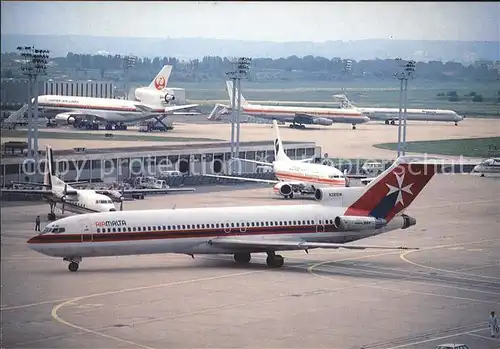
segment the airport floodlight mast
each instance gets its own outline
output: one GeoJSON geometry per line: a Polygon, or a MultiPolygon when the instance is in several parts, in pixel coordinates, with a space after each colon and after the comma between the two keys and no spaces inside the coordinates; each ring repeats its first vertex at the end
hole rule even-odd
{"type": "Polygon", "coordinates": [[[352,69],[352,60],[348,59],[344,60],[344,67],[343,71],[344,81],[342,89],[342,92],[344,96],[345,99],[346,97],[346,93],[345,84],[349,73],[352,69]]]}
{"type": "Polygon", "coordinates": [[[406,156],[406,139],[407,119],[408,97],[408,79],[412,79],[414,76],[415,69],[415,65],[416,61],[410,60],[406,63],[405,68],[405,82],[404,103],[405,103],[404,110],[404,114],[403,139],[403,149],[402,154],[406,156]]]}
{"type": "Polygon", "coordinates": [[[129,74],[129,69],[134,68],[137,60],[138,59],[134,56],[130,55],[123,57],[123,68],[125,73],[124,86],[125,99],[128,100],[129,98],[129,83],[130,79],[129,74]]]}
{"type": "MultiPolygon", "coordinates": [[[[398,157],[406,154],[406,138],[407,116],[407,93],[408,79],[413,78],[413,74],[415,71],[415,61],[411,60],[406,61],[403,67],[403,71],[398,72],[394,74],[400,82],[399,110],[398,121],[398,144],[397,149],[398,157]]],[[[402,61],[402,58],[396,58],[395,61],[402,61]]]]}
{"type": "Polygon", "coordinates": [[[22,74],[28,77],[29,85],[28,114],[28,157],[33,158],[35,169],[37,168],[38,162],[38,80],[38,75],[46,75],[46,73],[49,57],[49,50],[43,49],[35,49],[34,46],[20,46],[16,48],[22,58],[22,64],[21,68],[22,74]]]}
{"type": "MultiPolygon", "coordinates": [[[[231,106],[232,110],[231,125],[231,160],[237,159],[239,156],[240,134],[241,108],[241,79],[247,76],[251,62],[251,58],[245,57],[241,57],[232,62],[234,67],[234,70],[225,74],[232,80],[232,97],[231,106]],[[234,137],[235,125],[236,121],[236,137],[234,137]]],[[[234,173],[234,169],[231,165],[231,173],[234,173]]]]}

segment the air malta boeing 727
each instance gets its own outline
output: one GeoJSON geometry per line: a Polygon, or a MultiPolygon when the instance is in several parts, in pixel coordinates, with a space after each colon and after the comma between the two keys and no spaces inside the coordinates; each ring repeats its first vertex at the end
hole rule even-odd
{"type": "Polygon", "coordinates": [[[415,219],[403,213],[437,171],[438,165],[419,158],[400,157],[385,171],[365,187],[317,189],[316,198],[321,203],[306,205],[275,205],[252,207],[223,207],[122,211],[88,214],[60,219],[47,225],[40,234],[26,241],[31,249],[39,253],[69,261],[69,271],[77,271],[82,258],[128,255],[170,253],[193,255],[198,254],[232,254],[237,263],[245,264],[250,261],[252,253],[267,253],[267,265],[276,269],[284,265],[284,258],[275,252],[289,250],[308,250],[318,248],[336,249],[340,248],[353,249],[379,248],[384,249],[408,249],[404,247],[353,245],[348,243],[398,229],[405,229],[416,224],[415,219]]]}
{"type": "MultiPolygon", "coordinates": [[[[305,124],[323,125],[328,126],[334,123],[343,123],[352,124],[352,128],[355,129],[357,124],[369,123],[370,119],[359,111],[352,109],[306,107],[284,106],[274,106],[254,104],[248,103],[245,98],[241,95],[241,110],[243,114],[269,120],[277,120],[289,123],[291,128],[305,128],[305,124]]],[[[217,120],[216,111],[218,107],[224,107],[226,111],[230,110],[231,106],[217,105],[207,119],[212,120],[217,120]]],[[[227,81],[226,86],[230,101],[232,101],[233,87],[232,81],[227,81]]]]}
{"type": "Polygon", "coordinates": [[[323,187],[342,186],[349,186],[349,179],[338,169],[334,167],[321,164],[305,163],[312,159],[296,160],[290,159],[285,153],[280,136],[277,122],[273,119],[273,127],[275,130],[275,146],[274,150],[275,160],[271,163],[261,161],[242,159],[238,160],[269,166],[273,168],[277,180],[271,180],[219,175],[210,175],[206,174],[205,176],[238,180],[274,184],[274,191],[277,195],[292,199],[294,195],[299,193],[303,195],[314,194],[317,188],[323,187]]]}

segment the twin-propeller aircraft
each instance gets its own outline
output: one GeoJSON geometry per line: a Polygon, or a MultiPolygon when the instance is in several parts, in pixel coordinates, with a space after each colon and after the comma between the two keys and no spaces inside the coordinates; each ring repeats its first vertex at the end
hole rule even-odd
{"type": "MultiPolygon", "coordinates": [[[[105,212],[116,211],[114,201],[120,202],[120,210],[123,210],[123,203],[124,195],[156,193],[157,194],[173,192],[178,192],[195,191],[195,188],[174,188],[152,189],[133,189],[111,190],[105,189],[99,190],[81,189],[77,189],[62,180],[55,175],[55,164],[53,158],[52,148],[47,145],[45,163],[47,167],[44,173],[44,182],[36,185],[44,187],[41,189],[2,189],[2,192],[18,193],[23,194],[35,194],[42,195],[42,198],[48,202],[50,206],[50,211],[46,217],[50,220],[56,220],[55,209],[58,204],[63,214],[67,211],[78,214],[97,212],[105,212]]],[[[85,182],[78,182],[72,185],[75,186],[85,182]]],[[[32,183],[16,182],[23,184],[34,184],[32,183]]]]}
{"type": "Polygon", "coordinates": [[[377,248],[382,249],[407,249],[403,247],[353,245],[348,243],[398,229],[405,229],[415,225],[417,220],[403,213],[438,170],[439,165],[419,158],[400,157],[385,171],[365,187],[317,188],[315,196],[320,204],[298,205],[274,205],[254,207],[225,207],[119,211],[88,214],[64,218],[48,224],[39,235],[26,241],[31,249],[45,255],[61,258],[69,263],[69,271],[77,271],[82,258],[110,256],[169,253],[192,255],[199,254],[232,254],[237,263],[244,264],[250,261],[252,253],[267,253],[267,266],[275,268],[283,266],[284,258],[275,252],[290,250],[308,250],[318,248],[336,249],[340,248],[355,249],[377,248]]]}

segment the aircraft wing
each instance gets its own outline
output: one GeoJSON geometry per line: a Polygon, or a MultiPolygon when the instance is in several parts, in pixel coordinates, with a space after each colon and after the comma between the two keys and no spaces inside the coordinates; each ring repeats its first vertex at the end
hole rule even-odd
{"type": "Polygon", "coordinates": [[[253,178],[238,177],[228,176],[212,175],[206,174],[203,176],[218,178],[233,179],[245,181],[250,181],[263,183],[274,184],[276,184],[280,182],[277,180],[269,180],[253,178]]]}
{"type": "Polygon", "coordinates": [[[1,192],[4,193],[11,193],[28,194],[32,194],[49,195],[53,195],[53,194],[51,190],[41,189],[2,189],[1,192]]]}
{"type": "Polygon", "coordinates": [[[281,250],[305,250],[317,248],[332,249],[336,249],[340,248],[357,250],[372,249],[406,250],[417,249],[419,248],[410,248],[402,246],[383,246],[361,245],[353,245],[333,243],[313,242],[308,242],[298,239],[294,240],[288,239],[279,240],[259,239],[243,237],[229,237],[221,236],[210,240],[208,243],[214,246],[218,246],[225,249],[240,250],[246,250],[256,252],[261,252],[281,250]]]}
{"type": "Polygon", "coordinates": [[[233,160],[237,160],[244,161],[257,164],[271,166],[272,168],[273,164],[272,163],[261,161],[245,159],[240,158],[236,158],[233,160]]]}
{"type": "Polygon", "coordinates": [[[192,192],[196,190],[195,188],[164,188],[160,189],[135,189],[113,190],[112,189],[106,190],[95,190],[96,193],[106,195],[116,195],[116,193],[131,194],[144,194],[153,193],[157,194],[175,192],[192,192]]]}
{"type": "MultiPolygon", "coordinates": [[[[180,110],[193,108],[198,106],[198,104],[190,104],[188,105],[183,105],[171,106],[165,107],[164,111],[165,113],[174,112],[180,110]]],[[[176,114],[180,114],[182,113],[178,113],[176,114]]]]}

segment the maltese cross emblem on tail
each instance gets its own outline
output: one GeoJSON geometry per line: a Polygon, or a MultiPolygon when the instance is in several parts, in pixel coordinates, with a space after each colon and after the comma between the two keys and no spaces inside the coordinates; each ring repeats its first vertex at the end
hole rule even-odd
{"type": "Polygon", "coordinates": [[[386,185],[389,189],[389,192],[385,195],[387,196],[391,195],[397,192],[397,198],[395,202],[394,207],[398,205],[398,203],[401,203],[404,208],[403,192],[413,195],[411,188],[412,187],[414,183],[411,183],[403,187],[405,173],[404,173],[400,176],[396,173],[394,173],[396,177],[397,181],[397,187],[394,186],[386,183],[386,185]]]}

